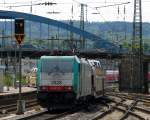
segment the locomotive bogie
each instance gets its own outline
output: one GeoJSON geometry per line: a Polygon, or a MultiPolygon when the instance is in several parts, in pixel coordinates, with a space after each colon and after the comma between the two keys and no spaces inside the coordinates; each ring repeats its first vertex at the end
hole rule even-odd
{"type": "Polygon", "coordinates": [[[61,109],[65,108],[64,109],[68,107],[69,108],[72,104],[72,107],[75,103],[75,99],[76,97],[75,93],[71,92],[39,92],[37,97],[40,104],[42,106],[49,109],[61,109]]]}

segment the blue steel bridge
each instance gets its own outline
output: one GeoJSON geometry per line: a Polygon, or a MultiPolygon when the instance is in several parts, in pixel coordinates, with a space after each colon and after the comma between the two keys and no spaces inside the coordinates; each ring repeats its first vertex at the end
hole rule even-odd
{"type": "MultiPolygon", "coordinates": [[[[0,51],[3,56],[7,56],[5,55],[9,53],[13,55],[14,55],[14,51],[18,51],[15,40],[14,35],[14,19],[19,18],[24,18],[25,20],[25,27],[29,26],[28,27],[28,28],[29,29],[25,28],[26,33],[24,43],[28,43],[30,45],[23,45],[23,55],[31,57],[38,56],[46,54],[48,55],[54,51],[65,51],[76,50],[77,52],[81,51],[85,53],[88,49],[89,54],[90,52],[92,53],[97,52],[103,56],[106,56],[111,54],[115,54],[119,52],[119,47],[107,41],[102,39],[94,34],[86,31],[81,30],[81,29],[60,21],[55,20],[48,18],[43,17],[36,15],[26,13],[11,11],[0,10],[0,19],[3,24],[2,23],[0,27],[1,41],[1,46],[0,51]],[[75,34],[76,34],[77,37],[75,37],[72,39],[68,37],[69,38],[64,38],[64,36],[59,34],[60,29],[61,31],[63,30],[69,37],[70,33],[75,34]],[[99,41],[100,46],[103,48],[99,49],[93,50],[91,43],[94,41],[99,41]],[[81,47],[81,44],[80,37],[82,37],[85,39],[86,47],[81,47]],[[38,26],[38,30],[35,31],[38,31],[35,36],[33,36],[34,30],[35,30],[34,26],[38,26]],[[34,44],[38,41],[39,45],[38,46],[34,46],[34,44]],[[43,29],[42,30],[42,26],[46,26],[47,30],[43,29]],[[58,31],[57,33],[53,33],[53,29],[54,29],[58,31]],[[43,31],[46,32],[42,35],[43,31]]],[[[66,54],[68,54],[67,51],[66,54]]]]}

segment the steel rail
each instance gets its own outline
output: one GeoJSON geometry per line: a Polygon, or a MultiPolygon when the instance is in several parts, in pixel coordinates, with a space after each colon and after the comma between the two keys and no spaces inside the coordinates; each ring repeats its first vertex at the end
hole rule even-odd
{"type": "Polygon", "coordinates": [[[120,120],[123,120],[127,118],[130,113],[131,110],[133,110],[133,107],[136,106],[136,105],[138,101],[139,100],[135,100],[133,103],[132,102],[130,106],[128,106],[128,108],[125,113],[121,118],[120,120]]]}
{"type": "Polygon", "coordinates": [[[99,114],[90,120],[97,120],[102,118],[107,115],[111,113],[115,110],[115,107],[123,103],[124,101],[124,100],[123,98],[120,102],[116,102],[112,100],[112,101],[116,103],[115,106],[110,106],[108,110],[100,114],[99,114]]]}
{"type": "MultiPolygon", "coordinates": [[[[131,115],[135,117],[140,119],[141,120],[146,120],[144,118],[136,114],[131,111],[129,111],[129,115],[131,115]]],[[[121,108],[116,107],[114,108],[125,113],[127,111],[122,109],[121,108]]],[[[119,119],[122,120],[122,119],[123,118],[119,119]]]]}
{"type": "Polygon", "coordinates": [[[135,109],[136,110],[138,110],[145,113],[149,114],[150,112],[149,110],[146,110],[142,108],[138,107],[136,107],[137,103],[142,100],[140,98],[135,96],[136,95],[132,96],[128,97],[130,96],[124,96],[121,94],[117,95],[119,94],[107,94],[107,95],[116,97],[121,98],[122,101],[124,101],[128,99],[130,100],[134,100],[134,102],[133,102],[129,105],[124,104],[123,102],[119,102],[119,104],[117,101],[113,100],[111,101],[117,104],[116,105],[111,107],[110,109],[100,114],[93,118],[91,119],[93,120],[97,120],[102,118],[111,113],[115,111],[115,109],[120,111],[124,113],[121,117],[120,120],[124,120],[130,115],[135,117],[141,120],[145,120],[143,117],[131,111],[135,109]],[[117,107],[120,106],[125,107],[125,111],[124,109],[117,107]]]}
{"type": "MultiPolygon", "coordinates": [[[[17,104],[18,103],[13,103],[15,104],[12,104],[0,106],[0,113],[5,114],[5,113],[9,113],[14,111],[18,108],[16,106],[17,104]]],[[[35,99],[31,100],[27,100],[26,103],[26,107],[28,108],[33,106],[38,105],[37,100],[35,99]]]]}
{"type": "Polygon", "coordinates": [[[40,112],[32,115],[17,119],[18,120],[38,120],[36,119],[40,117],[41,120],[52,120],[58,118],[64,117],[71,114],[76,112],[86,107],[86,105],[82,105],[84,106],[75,107],[77,108],[61,113],[56,115],[52,114],[51,114],[46,110],[40,112]]]}

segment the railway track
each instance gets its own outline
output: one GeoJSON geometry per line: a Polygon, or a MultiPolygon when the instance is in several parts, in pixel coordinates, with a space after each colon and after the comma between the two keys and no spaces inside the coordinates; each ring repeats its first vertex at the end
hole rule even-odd
{"type": "MultiPolygon", "coordinates": [[[[0,107],[5,105],[14,104],[17,102],[18,98],[18,94],[16,93],[17,94],[12,94],[8,95],[0,96],[0,104],[1,102],[0,107]]],[[[34,99],[36,98],[36,91],[31,91],[33,92],[23,93],[22,94],[22,99],[24,100],[28,100],[31,99],[29,100],[34,99]]]]}
{"type": "MultiPolygon", "coordinates": [[[[81,108],[76,108],[65,112],[49,113],[49,112],[45,110],[33,112],[33,114],[28,116],[16,119],[17,120],[51,120],[55,119],[66,120],[68,117],[68,120],[79,120],[83,118],[84,118],[87,120],[113,120],[114,117],[114,120],[127,120],[125,119],[132,120],[149,120],[150,116],[150,107],[149,105],[149,111],[146,107],[148,103],[150,105],[149,96],[148,98],[146,95],[144,95],[142,96],[134,94],[128,94],[116,92],[112,92],[108,91],[110,92],[106,92],[106,98],[109,98],[107,99],[99,99],[101,100],[101,104],[97,103],[98,104],[94,103],[91,107],[96,106],[93,110],[93,107],[90,111],[92,112],[87,112],[86,110],[82,110],[86,107],[85,106],[79,107],[81,108]],[[102,110],[104,107],[105,105],[105,109],[103,110],[102,110]],[[142,104],[144,106],[139,106],[142,104]],[[99,106],[98,110],[97,107],[97,106],[99,106]]],[[[0,112],[8,108],[8,113],[12,113],[12,111],[16,111],[16,106],[15,104],[11,104],[12,108],[8,105],[9,106],[1,106],[0,108],[0,112]]],[[[30,107],[26,109],[30,109],[33,105],[33,108],[35,104],[36,106],[36,102],[31,102],[35,100],[31,100],[25,103],[30,107]]]]}
{"type": "Polygon", "coordinates": [[[51,114],[47,111],[42,111],[38,113],[27,117],[16,119],[19,120],[51,120],[59,118],[65,116],[69,114],[69,112],[65,112],[58,114],[51,114]]]}
{"type": "Polygon", "coordinates": [[[52,120],[65,117],[65,116],[78,112],[76,111],[80,111],[80,110],[85,108],[87,106],[84,105],[82,106],[76,107],[72,109],[70,109],[64,112],[51,113],[46,110],[44,110],[35,114],[25,117],[23,117],[16,120],[52,120]]]}
{"type": "Polygon", "coordinates": [[[114,117],[114,120],[123,120],[127,119],[132,120],[132,119],[143,120],[148,120],[150,117],[150,111],[141,107],[137,106],[138,102],[149,102],[146,96],[142,96],[142,99],[141,96],[136,96],[136,94],[125,95],[121,93],[122,94],[118,93],[116,93],[110,92],[112,93],[107,93],[108,96],[112,96],[112,97],[121,99],[121,101],[120,102],[116,101],[113,99],[112,98],[112,102],[116,103],[112,106],[110,106],[110,108],[104,112],[97,115],[96,117],[92,118],[92,120],[109,120],[109,119],[113,120],[114,117]]]}
{"type": "MultiPolygon", "coordinates": [[[[15,113],[17,109],[17,103],[13,103],[15,104],[12,104],[0,106],[0,114],[6,114],[15,113]]],[[[36,99],[32,99],[34,100],[27,100],[26,103],[26,108],[28,111],[31,107],[38,106],[38,103],[36,99]]]]}
{"type": "MultiPolygon", "coordinates": [[[[9,94],[11,95],[1,96],[0,97],[0,104],[1,102],[0,109],[0,120],[2,117],[6,117],[10,115],[11,114],[15,114],[17,109],[17,106],[18,94],[9,94]]],[[[37,108],[38,104],[36,100],[36,91],[32,91],[34,92],[23,93],[22,95],[22,99],[23,99],[25,100],[26,110],[30,110],[36,108],[37,108]]]]}
{"type": "Polygon", "coordinates": [[[138,98],[138,100],[149,104],[150,106],[150,96],[142,95],[137,94],[133,94],[127,93],[129,94],[124,93],[114,92],[110,92],[105,94],[109,96],[114,96],[126,99],[135,100],[133,99],[138,98]]]}
{"type": "Polygon", "coordinates": [[[91,112],[82,109],[85,109],[83,108],[73,109],[70,111],[68,111],[60,113],[49,113],[46,111],[40,112],[37,114],[22,118],[16,120],[51,120],[55,119],[62,120],[80,120],[84,118],[86,120],[127,120],[125,119],[132,120],[148,120],[150,113],[150,111],[141,107],[138,106],[138,103],[141,102],[138,97],[132,97],[132,99],[129,99],[127,96],[126,99],[124,95],[117,96],[119,95],[112,94],[108,96],[107,95],[105,100],[105,97],[102,101],[100,105],[100,103],[94,104],[91,106],[98,106],[101,108],[99,109],[95,108],[90,110],[91,112]],[[102,106],[106,108],[105,110],[101,110],[102,106]],[[108,97],[108,102],[107,100],[108,97]],[[93,112],[94,111],[96,112],[93,112]]]}

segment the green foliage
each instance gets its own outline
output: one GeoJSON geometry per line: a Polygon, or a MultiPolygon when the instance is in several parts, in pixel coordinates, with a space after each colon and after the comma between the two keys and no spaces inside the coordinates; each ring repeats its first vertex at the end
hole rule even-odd
{"type": "Polygon", "coordinates": [[[12,86],[13,80],[13,79],[10,73],[6,73],[4,76],[4,85],[8,87],[12,86]]]}
{"type": "Polygon", "coordinates": [[[150,49],[150,45],[148,43],[144,43],[144,51],[148,51],[150,49]]]}
{"type": "MultiPolygon", "coordinates": [[[[22,76],[22,77],[21,81],[22,85],[27,85],[28,83],[28,81],[25,76],[22,76]]],[[[18,75],[17,73],[16,78],[19,82],[19,74],[18,75]]]]}
{"type": "Polygon", "coordinates": [[[22,85],[27,85],[28,83],[28,81],[25,76],[22,76],[22,85]]]}
{"type": "Polygon", "coordinates": [[[127,43],[129,42],[124,41],[123,44],[123,48],[129,48],[131,46],[127,43]]]}
{"type": "MultiPolygon", "coordinates": [[[[54,47],[52,48],[57,48],[68,49],[70,44],[65,41],[59,40],[59,43],[56,39],[52,42],[51,40],[48,40],[48,38],[53,39],[51,38],[57,39],[61,38],[62,39],[69,39],[70,37],[70,31],[65,30],[60,28],[54,27],[56,26],[49,25],[49,29],[48,26],[45,24],[41,24],[41,31],[40,28],[40,24],[36,22],[32,22],[26,21],[26,36],[23,44],[32,44],[39,47],[42,46],[47,46],[51,49],[53,45],[54,47]],[[42,39],[44,40],[40,40],[40,38],[42,39]]],[[[94,34],[100,37],[104,40],[107,40],[113,43],[116,42],[120,43],[118,44],[123,44],[123,48],[127,49],[131,48],[131,43],[133,32],[133,23],[131,22],[121,22],[116,21],[112,22],[111,21],[109,22],[85,22],[85,30],[94,34]],[[124,43],[125,40],[128,43],[124,43]]],[[[144,45],[144,50],[146,51],[150,50],[150,41],[149,43],[150,37],[150,23],[143,23],[143,32],[142,30],[143,36],[143,42],[149,45],[144,45]]],[[[87,43],[91,43],[86,45],[90,47],[90,48],[94,47],[99,48],[101,48],[100,43],[99,41],[94,41],[87,39],[87,43]]],[[[80,21],[73,21],[75,27],[79,28],[80,26],[80,21]]],[[[7,31],[9,34],[11,33],[11,29],[10,25],[7,26],[7,31]]],[[[73,35],[75,37],[73,38],[78,40],[80,35],[78,35],[74,33],[73,35]]],[[[62,21],[61,22],[69,24],[71,22],[69,21],[64,21],[66,20],[62,21]]],[[[5,23],[1,21],[0,23],[0,27],[1,26],[5,23]]],[[[11,24],[7,21],[8,23],[6,24],[11,24]]]]}

